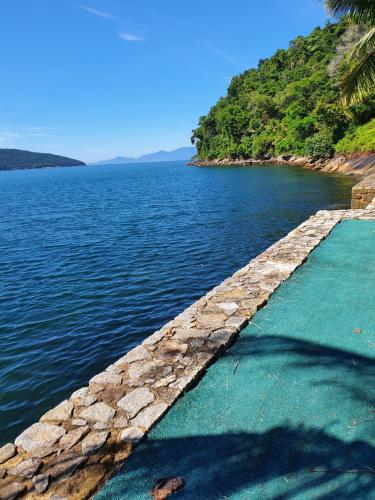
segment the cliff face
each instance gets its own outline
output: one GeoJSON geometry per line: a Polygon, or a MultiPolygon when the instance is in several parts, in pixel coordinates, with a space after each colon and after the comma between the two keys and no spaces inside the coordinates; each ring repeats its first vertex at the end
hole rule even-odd
{"type": "Polygon", "coordinates": [[[352,155],[344,156],[339,156],[329,160],[322,168],[321,171],[326,172],[332,173],[337,172],[341,173],[350,174],[366,175],[375,173],[375,153],[357,153],[352,155]]]}

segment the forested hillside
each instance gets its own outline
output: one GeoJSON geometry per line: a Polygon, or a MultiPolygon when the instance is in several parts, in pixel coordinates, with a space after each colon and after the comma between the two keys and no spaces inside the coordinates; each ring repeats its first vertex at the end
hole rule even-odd
{"type": "Polygon", "coordinates": [[[80,161],[62,156],[44,153],[38,153],[15,149],[0,149],[0,170],[28,169],[49,167],[66,166],[71,166],[84,165],[84,163],[80,161]]]}
{"type": "MultiPolygon", "coordinates": [[[[226,97],[221,98],[211,109],[207,115],[200,118],[198,127],[193,132],[192,141],[197,147],[199,159],[248,158],[262,159],[286,154],[303,155],[317,158],[330,156],[335,152],[336,144],[345,137],[353,143],[357,128],[375,118],[375,93],[367,98],[362,104],[345,109],[340,101],[339,82],[341,76],[347,68],[344,55],[361,34],[359,29],[344,19],[337,24],[327,24],[325,28],[317,28],[307,37],[300,36],[291,42],[287,50],[280,49],[269,59],[259,61],[258,69],[250,69],[232,79],[226,97]]],[[[367,151],[375,151],[373,139],[371,144],[365,144],[367,151]]],[[[340,141],[341,151],[347,142],[340,141]]],[[[362,140],[371,135],[361,133],[362,140]]]]}

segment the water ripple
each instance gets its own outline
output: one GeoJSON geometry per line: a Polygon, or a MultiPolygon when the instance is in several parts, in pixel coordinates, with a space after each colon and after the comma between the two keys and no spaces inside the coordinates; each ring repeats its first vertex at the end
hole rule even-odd
{"type": "Polygon", "coordinates": [[[320,208],[347,206],[354,179],[288,168],[263,167],[257,168],[187,168],[181,162],[151,165],[68,168],[27,171],[0,172],[0,231],[0,409],[1,443],[11,440],[24,428],[40,417],[42,413],[88,381],[90,377],[104,368],[279,238],[320,208]]]}

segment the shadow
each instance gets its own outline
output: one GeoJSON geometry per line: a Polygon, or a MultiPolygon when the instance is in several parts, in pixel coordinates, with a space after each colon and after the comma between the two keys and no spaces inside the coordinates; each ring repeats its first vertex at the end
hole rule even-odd
{"type": "Polygon", "coordinates": [[[375,487],[375,470],[367,467],[374,466],[375,448],[362,440],[346,443],[322,431],[303,427],[294,428],[280,426],[263,433],[231,433],[156,440],[149,439],[136,450],[127,463],[122,474],[113,479],[98,498],[148,498],[147,494],[157,480],[163,477],[182,476],[187,484],[175,498],[205,499],[230,498],[237,494],[242,495],[237,498],[274,500],[304,495],[300,498],[339,499],[374,499],[375,487]]]}
{"type": "Polygon", "coordinates": [[[375,408],[375,361],[373,357],[369,357],[349,350],[341,349],[309,341],[281,335],[251,335],[240,337],[236,343],[234,349],[227,351],[226,356],[234,356],[239,359],[244,356],[252,356],[273,362],[277,359],[284,370],[293,369],[299,372],[311,386],[329,386],[337,392],[345,393],[345,397],[355,401],[365,403],[375,408]]]}
{"type": "Polygon", "coordinates": [[[187,484],[175,497],[190,499],[209,499],[229,498],[273,500],[290,499],[375,499],[375,449],[371,441],[374,437],[375,409],[374,403],[375,369],[373,358],[353,352],[292,337],[244,332],[229,350],[210,368],[203,380],[181,400],[137,449],[126,463],[123,471],[110,482],[99,495],[98,499],[146,498],[154,483],[160,478],[182,476],[187,484]],[[267,414],[261,432],[255,418],[259,403],[253,393],[261,394],[265,387],[258,388],[267,374],[289,374],[285,384],[270,386],[269,391],[280,390],[279,405],[267,414]],[[230,378],[230,391],[241,391],[242,417],[238,417],[231,401],[227,403],[218,379],[224,371],[230,378]],[[307,395],[314,394],[308,404],[311,408],[296,415],[288,414],[288,403],[293,403],[297,413],[306,400],[299,401],[301,386],[307,395]],[[347,429],[347,424],[356,413],[363,414],[364,425],[353,432],[347,429]],[[283,402],[282,398],[291,397],[286,385],[303,380],[292,400],[283,402]],[[208,432],[207,420],[216,418],[218,432],[208,432]],[[322,412],[322,420],[309,421],[305,416],[322,412]],[[210,411],[211,400],[215,409],[210,411]],[[331,414],[333,408],[338,415],[331,414]],[[221,432],[225,427],[229,432],[221,432]]]}

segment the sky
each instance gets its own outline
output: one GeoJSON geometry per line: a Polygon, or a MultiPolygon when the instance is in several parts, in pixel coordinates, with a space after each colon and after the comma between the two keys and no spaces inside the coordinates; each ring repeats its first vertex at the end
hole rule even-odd
{"type": "Polygon", "coordinates": [[[0,10],[0,45],[2,49],[0,68],[0,148],[17,148],[64,155],[90,162],[121,156],[137,156],[162,149],[169,150],[190,144],[190,136],[198,121],[226,90],[232,77],[251,67],[255,67],[260,59],[271,56],[277,48],[287,48],[289,41],[299,35],[307,35],[314,27],[325,25],[327,18],[321,0],[234,0],[230,2],[219,0],[2,0],[0,10]]]}

